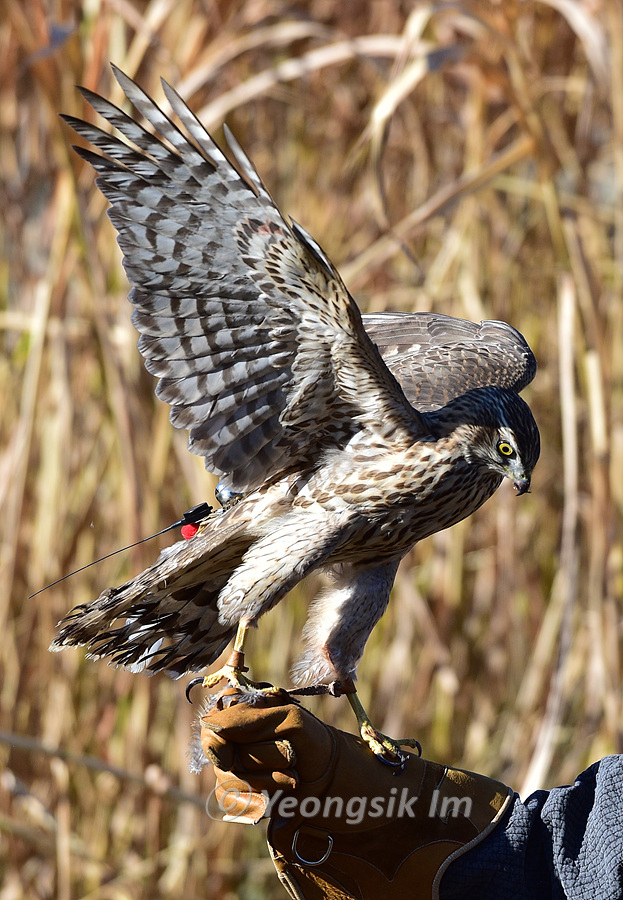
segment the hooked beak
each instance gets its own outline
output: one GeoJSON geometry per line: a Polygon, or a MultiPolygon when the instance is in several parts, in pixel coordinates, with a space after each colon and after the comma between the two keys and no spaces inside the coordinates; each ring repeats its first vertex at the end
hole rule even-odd
{"type": "Polygon", "coordinates": [[[529,492],[531,482],[530,478],[525,477],[521,477],[513,480],[513,486],[518,497],[519,496],[528,492],[529,492]]]}

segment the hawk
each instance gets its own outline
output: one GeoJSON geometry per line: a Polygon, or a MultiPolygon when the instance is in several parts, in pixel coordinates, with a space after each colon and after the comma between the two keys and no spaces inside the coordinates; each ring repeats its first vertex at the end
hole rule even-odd
{"type": "Polygon", "coordinates": [[[527,492],[540,447],[539,432],[528,405],[518,396],[537,371],[534,356],[520,332],[499,321],[470,322],[430,313],[362,315],[333,265],[315,240],[301,226],[281,214],[248,157],[226,128],[233,165],[179,96],[165,81],[162,87],[180,124],[169,118],[137,84],[113,66],[125,94],[156,134],[94,92],[82,88],[83,97],[128,140],[124,141],[69,115],[64,119],[103,154],[76,148],[98,173],[97,185],[112,204],[108,215],[117,230],[146,368],[158,379],[156,394],[171,406],[172,425],[189,431],[189,446],[221,480],[225,506],[205,520],[195,535],[164,550],[153,565],[120,587],[105,590],[97,600],[74,608],[62,621],[53,648],[86,644],[92,657],[107,656],[117,665],[178,676],[208,668],[235,637],[230,663],[203,683],[212,686],[224,675],[237,684],[251,684],[242,672],[245,632],[309,573],[322,568],[332,576],[332,584],[313,601],[304,633],[307,648],[292,673],[297,683],[336,681],[349,696],[365,739],[377,754],[396,759],[397,745],[373,729],[355,694],[356,671],[368,637],[385,610],[400,560],[415,543],[469,516],[493,494],[505,477],[512,480],[518,495],[527,492]]]}

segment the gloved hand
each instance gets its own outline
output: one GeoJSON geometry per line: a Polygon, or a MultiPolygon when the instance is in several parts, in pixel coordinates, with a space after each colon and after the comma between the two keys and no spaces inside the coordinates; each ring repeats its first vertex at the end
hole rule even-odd
{"type": "Polygon", "coordinates": [[[486,777],[449,768],[410,755],[402,773],[383,765],[359,738],[326,725],[292,699],[285,690],[275,694],[243,694],[233,688],[223,694],[219,704],[202,718],[202,747],[217,774],[216,797],[228,820],[254,822],[269,816],[268,845],[280,879],[293,898],[309,900],[357,898],[392,900],[415,900],[437,896],[441,877],[451,860],[483,839],[495,826],[513,799],[513,790],[486,777]]]}

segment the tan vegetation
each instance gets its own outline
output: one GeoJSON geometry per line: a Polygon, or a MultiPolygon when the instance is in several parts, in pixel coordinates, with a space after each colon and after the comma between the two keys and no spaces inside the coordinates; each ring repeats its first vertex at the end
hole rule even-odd
{"type": "MultiPolygon", "coordinates": [[[[541,367],[527,395],[542,430],[543,449],[530,496],[516,499],[506,487],[471,520],[416,547],[401,570],[389,612],[375,631],[360,669],[362,698],[385,731],[417,735],[428,757],[490,774],[525,789],[563,783],[600,756],[621,750],[621,593],[623,586],[623,10],[619,0],[467,0],[449,5],[395,0],[292,0],[102,0],[98,2],[4,0],[0,31],[0,372],[1,416],[0,738],[0,898],[263,898],[283,896],[263,846],[262,830],[211,822],[202,809],[212,778],[188,774],[186,753],[194,713],[183,697],[184,683],[134,676],[85,659],[80,652],[47,653],[57,619],[73,604],[86,601],[147,565],[168,539],[157,539],[92,567],[29,601],[27,595],[76,568],[160,529],[210,494],[215,482],[185,449],[185,435],[174,432],[138,355],[116,240],[90,170],[69,149],[74,137],[56,113],[86,114],[76,82],[120,100],[107,63],[112,60],[160,98],[159,75],[179,88],[216,136],[225,117],[282,207],[318,238],[365,309],[428,309],[472,319],[499,318],[515,324],[530,341],[541,367]]],[[[286,684],[314,583],[305,585],[264,621],[249,646],[254,675],[286,684]]],[[[325,718],[348,729],[353,725],[345,700],[310,703],[325,718]]]]}

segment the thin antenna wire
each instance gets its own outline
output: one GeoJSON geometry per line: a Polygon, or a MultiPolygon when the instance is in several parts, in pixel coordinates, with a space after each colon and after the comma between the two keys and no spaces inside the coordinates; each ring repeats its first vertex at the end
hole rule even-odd
{"type": "Polygon", "coordinates": [[[181,519],[158,532],[124,547],[114,551],[73,571],[42,588],[28,597],[30,599],[76,574],[94,565],[128,549],[130,549],[165,533],[175,528],[190,524],[195,524],[207,518],[213,512],[213,508],[207,503],[201,503],[187,511],[183,515],[181,519]]]}

